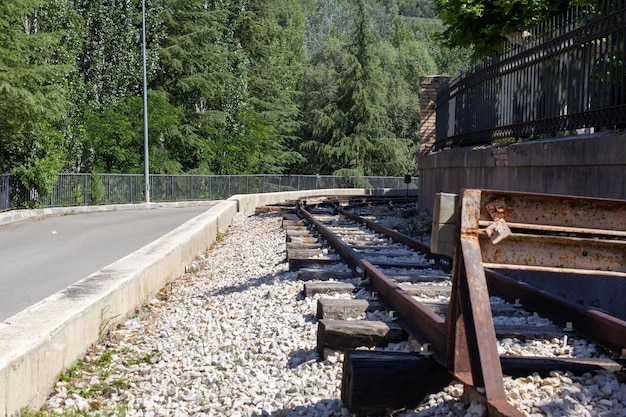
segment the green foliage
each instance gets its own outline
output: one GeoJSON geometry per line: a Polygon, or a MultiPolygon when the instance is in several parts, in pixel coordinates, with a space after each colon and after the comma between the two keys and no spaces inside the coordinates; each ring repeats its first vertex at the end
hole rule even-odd
{"type": "Polygon", "coordinates": [[[477,0],[435,0],[439,16],[448,27],[443,34],[443,38],[447,44],[452,46],[473,47],[477,56],[483,55],[499,48],[503,42],[505,37],[513,37],[535,26],[540,22],[569,7],[589,3],[585,0],[503,0],[499,1],[477,0]]]}
{"type": "Polygon", "coordinates": [[[265,0],[249,6],[241,34],[240,42],[250,62],[248,80],[249,106],[243,114],[243,120],[249,143],[248,148],[256,149],[257,153],[252,153],[252,159],[259,161],[250,166],[252,172],[280,173],[290,164],[297,162],[302,158],[293,148],[299,124],[297,120],[298,110],[295,100],[298,77],[301,71],[304,52],[304,16],[299,5],[291,0],[265,0]]]}
{"type": "MultiPolygon", "coordinates": [[[[419,126],[419,78],[426,74],[453,72],[468,55],[441,49],[434,35],[441,23],[432,18],[432,3],[425,0],[303,0],[207,1],[197,0],[146,0],[149,169],[154,173],[242,174],[247,173],[339,173],[347,175],[400,175],[415,169],[419,126]]],[[[124,0],[16,0],[0,4],[0,155],[0,172],[11,172],[18,180],[15,196],[36,195],[35,204],[43,204],[58,171],[93,173],[90,182],[77,191],[74,202],[102,203],[103,191],[96,172],[139,173],[143,171],[144,137],[143,133],[141,3],[124,0]]]]}
{"type": "Polygon", "coordinates": [[[90,180],[89,191],[90,198],[89,200],[91,205],[95,205],[103,203],[105,198],[105,190],[100,177],[96,172],[92,172],[90,180]]]}
{"type": "MultiPolygon", "coordinates": [[[[141,13],[141,2],[124,0],[76,0],[76,7],[84,21],[84,39],[78,63],[82,81],[85,85],[86,99],[90,106],[99,109],[110,104],[115,104],[131,94],[140,95],[142,84],[141,13]]],[[[157,17],[161,10],[161,1],[147,0],[146,5],[147,34],[152,35],[148,38],[149,62],[149,73],[154,74],[157,70],[155,53],[160,21],[157,17]]]]}
{"type": "Polygon", "coordinates": [[[81,374],[81,367],[83,364],[83,362],[79,360],[74,363],[64,372],[59,375],[58,380],[64,382],[68,382],[71,378],[82,375],[81,374]]]}
{"type": "Polygon", "coordinates": [[[416,40],[415,29],[409,20],[396,16],[389,30],[374,32],[372,28],[382,28],[384,19],[377,18],[378,24],[369,19],[372,9],[360,1],[354,11],[356,18],[353,33],[348,37],[336,32],[336,36],[327,36],[318,51],[310,56],[309,65],[304,69],[300,87],[301,112],[303,119],[301,152],[305,154],[309,163],[298,166],[299,172],[347,175],[404,175],[407,171],[415,172],[419,138],[419,81],[421,76],[437,73],[437,67],[426,45],[416,40]]]}
{"type": "Polygon", "coordinates": [[[82,205],[84,202],[84,195],[82,187],[83,186],[79,184],[74,191],[73,198],[73,205],[82,205]]]}
{"type": "Polygon", "coordinates": [[[143,140],[140,128],[142,124],[142,107],[141,98],[134,96],[127,96],[118,103],[109,105],[101,111],[91,110],[86,113],[85,120],[85,130],[88,148],[93,152],[90,158],[92,162],[92,169],[102,172],[115,173],[138,173],[142,172],[141,158],[143,146],[143,140]]]}
{"type": "Polygon", "coordinates": [[[397,9],[400,15],[409,17],[432,18],[436,18],[437,12],[434,2],[431,0],[384,0],[382,2],[387,9],[397,9]]]}
{"type": "Polygon", "coordinates": [[[0,7],[0,97],[0,172],[10,172],[17,181],[13,191],[19,204],[21,197],[32,189],[38,190],[39,201],[43,200],[58,172],[65,163],[65,139],[63,134],[67,105],[64,74],[68,71],[68,66],[59,63],[58,58],[53,52],[59,44],[59,35],[42,29],[39,18],[46,20],[45,2],[19,0],[14,2],[1,2],[0,7]]]}

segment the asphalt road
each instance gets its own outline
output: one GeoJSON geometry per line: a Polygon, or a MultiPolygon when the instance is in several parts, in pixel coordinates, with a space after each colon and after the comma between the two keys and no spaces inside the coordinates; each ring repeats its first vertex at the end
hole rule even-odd
{"type": "Polygon", "coordinates": [[[3,321],[26,308],[135,251],[173,230],[187,221],[209,209],[210,205],[142,210],[98,212],[82,214],[41,217],[8,224],[0,226],[0,321],[3,321]]]}

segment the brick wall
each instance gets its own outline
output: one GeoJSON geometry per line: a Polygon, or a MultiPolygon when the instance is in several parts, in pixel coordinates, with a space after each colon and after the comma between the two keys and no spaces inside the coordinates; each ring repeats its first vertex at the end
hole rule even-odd
{"type": "Polygon", "coordinates": [[[436,101],[438,92],[442,85],[446,85],[450,78],[446,76],[427,76],[420,79],[420,119],[421,123],[420,128],[420,154],[428,153],[436,140],[436,101]]]}

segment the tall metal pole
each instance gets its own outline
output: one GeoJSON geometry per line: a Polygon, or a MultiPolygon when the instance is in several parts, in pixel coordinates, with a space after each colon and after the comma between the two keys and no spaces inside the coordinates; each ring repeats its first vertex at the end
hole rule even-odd
{"type": "Polygon", "coordinates": [[[150,203],[150,189],[149,166],[148,128],[148,120],[147,97],[147,81],[146,58],[146,41],[145,8],[145,0],[142,0],[142,42],[143,64],[143,102],[144,124],[144,160],[145,194],[145,202],[150,203]]]}

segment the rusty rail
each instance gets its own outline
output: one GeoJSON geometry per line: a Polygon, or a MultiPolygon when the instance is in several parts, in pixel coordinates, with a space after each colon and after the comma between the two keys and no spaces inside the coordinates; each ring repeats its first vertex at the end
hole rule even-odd
{"type": "MultiPolygon", "coordinates": [[[[573,272],[592,276],[596,274],[625,276],[619,250],[624,243],[621,230],[626,230],[626,202],[572,197],[479,190],[464,190],[458,224],[459,244],[453,268],[453,289],[447,316],[445,321],[407,294],[368,261],[362,259],[334,234],[303,208],[302,215],[315,225],[318,231],[333,244],[352,267],[361,271],[378,293],[383,306],[396,311],[399,323],[421,343],[430,343],[434,352],[433,358],[464,384],[467,397],[480,400],[487,405],[490,416],[518,417],[523,415],[506,401],[501,363],[498,353],[488,294],[492,293],[509,300],[521,300],[527,309],[541,313],[558,321],[573,320],[578,333],[618,353],[626,346],[626,322],[599,311],[575,304],[526,283],[513,280],[485,266],[496,266],[500,269],[521,269],[530,267],[534,270],[553,272],[573,272]],[[530,257],[514,252],[518,246],[507,243],[511,242],[541,240],[543,245],[521,247],[525,252],[535,248],[530,257]],[[617,257],[612,264],[618,271],[609,270],[606,266],[607,255],[597,247],[606,248],[617,257]],[[538,253],[537,249],[556,252],[558,256],[538,253]],[[581,262],[576,255],[586,258],[581,262]]],[[[341,210],[343,214],[420,251],[427,248],[405,236],[341,210]]],[[[443,256],[441,264],[447,264],[443,256]]]]}

